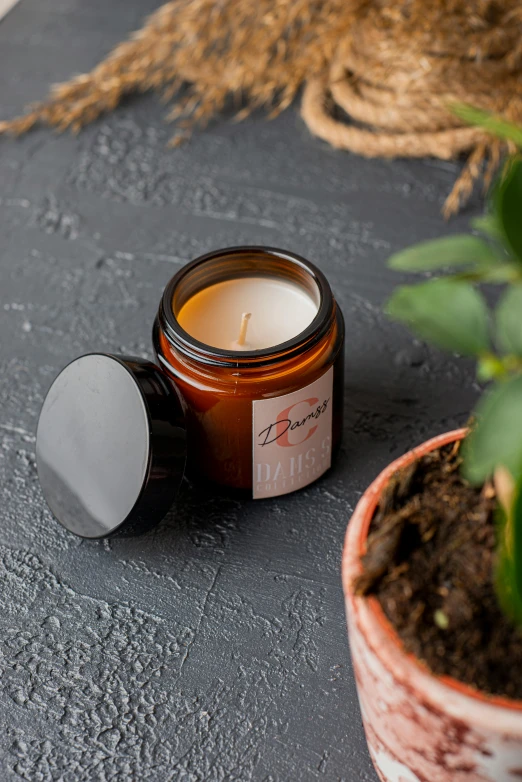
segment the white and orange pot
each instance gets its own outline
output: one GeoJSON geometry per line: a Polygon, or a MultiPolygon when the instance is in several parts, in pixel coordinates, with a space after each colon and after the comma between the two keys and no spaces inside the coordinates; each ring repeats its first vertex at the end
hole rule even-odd
{"type": "MultiPolygon", "coordinates": [[[[354,578],[362,572],[360,557],[365,552],[369,526],[384,487],[397,470],[436,448],[463,438],[467,430],[461,429],[429,440],[389,465],[370,486],[359,501],[348,527],[343,554],[342,572],[351,651],[363,721],[370,753],[379,777],[384,782],[522,782],[522,702],[486,695],[449,677],[435,676],[415,658],[406,652],[375,597],[355,597],[352,586],[354,578]]],[[[522,676],[522,671],[514,670],[512,676],[522,676]]]]}

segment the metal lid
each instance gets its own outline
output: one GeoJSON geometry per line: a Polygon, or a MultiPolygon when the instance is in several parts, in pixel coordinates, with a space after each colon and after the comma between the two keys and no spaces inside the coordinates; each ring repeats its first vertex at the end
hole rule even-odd
{"type": "Polygon", "coordinates": [[[96,539],[110,536],[139,534],[151,528],[163,518],[174,502],[183,476],[186,457],[186,436],[183,412],[174,386],[155,364],[140,358],[102,354],[89,354],[74,360],[58,376],[52,385],[43,404],[37,429],[36,454],[38,474],[44,496],[55,517],[66,529],[84,538],[96,539]]]}

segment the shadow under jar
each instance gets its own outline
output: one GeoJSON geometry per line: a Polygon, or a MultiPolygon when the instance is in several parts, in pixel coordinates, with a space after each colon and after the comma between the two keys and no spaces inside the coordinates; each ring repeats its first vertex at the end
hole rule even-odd
{"type": "Polygon", "coordinates": [[[328,469],[341,440],[343,407],[344,319],[325,277],[313,264],[289,252],[263,247],[237,247],[210,253],[185,266],[167,283],[152,334],[157,359],[177,388],[186,418],[188,449],[188,477],[250,491],[255,499],[289,493],[314,481],[328,469]],[[244,312],[251,316],[252,331],[258,335],[251,343],[224,336],[227,317],[206,303],[233,286],[246,291],[244,312]],[[302,312],[293,305],[300,297],[310,309],[309,322],[302,328],[302,312]],[[260,347],[259,332],[271,333],[274,344],[260,347]],[[273,286],[274,295],[266,293],[268,286],[273,286]]]}

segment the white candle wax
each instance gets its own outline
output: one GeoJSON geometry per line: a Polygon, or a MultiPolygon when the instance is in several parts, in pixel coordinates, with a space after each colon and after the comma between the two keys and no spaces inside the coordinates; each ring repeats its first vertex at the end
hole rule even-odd
{"type": "Polygon", "coordinates": [[[214,284],[198,292],[183,305],[177,317],[178,321],[184,330],[197,340],[213,347],[233,351],[265,349],[288,341],[306,329],[317,315],[318,305],[302,287],[282,279],[267,277],[241,277],[214,284]],[[249,315],[244,343],[238,344],[244,315],[249,315]]]}

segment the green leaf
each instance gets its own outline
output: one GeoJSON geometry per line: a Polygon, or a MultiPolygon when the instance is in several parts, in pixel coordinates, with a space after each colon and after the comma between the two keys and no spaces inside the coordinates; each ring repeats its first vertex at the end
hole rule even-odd
{"type": "Polygon", "coordinates": [[[389,316],[408,325],[415,334],[439,347],[465,355],[477,355],[489,351],[488,311],[484,300],[478,291],[469,283],[447,278],[428,281],[414,286],[404,286],[397,288],[385,307],[389,316]]]}
{"type": "Polygon", "coordinates": [[[496,284],[507,283],[514,283],[522,281],[522,271],[520,264],[514,263],[499,263],[494,267],[490,267],[483,269],[478,269],[474,275],[475,279],[482,283],[492,283],[496,284]]]}
{"type": "Polygon", "coordinates": [[[497,263],[498,255],[482,238],[468,234],[460,234],[423,242],[398,252],[391,256],[388,262],[389,267],[396,270],[404,271],[421,272],[444,268],[467,266],[474,264],[487,265],[497,263]]]}
{"type": "Polygon", "coordinates": [[[511,164],[507,173],[499,185],[495,197],[498,220],[508,245],[517,260],[522,263],[522,161],[516,159],[511,164]]]}
{"type": "Polygon", "coordinates": [[[477,423],[463,444],[464,475],[473,483],[479,484],[489,477],[497,466],[502,465],[508,469],[512,475],[518,475],[522,464],[522,374],[500,384],[483,396],[476,410],[477,423]]]}
{"type": "Polygon", "coordinates": [[[522,625],[522,474],[516,485],[513,506],[507,510],[499,506],[497,513],[497,562],[495,570],[495,589],[501,607],[508,617],[517,624],[522,625]]]}
{"type": "Polygon", "coordinates": [[[503,234],[496,215],[490,214],[477,217],[471,219],[470,224],[476,230],[494,239],[503,239],[503,234]]]}
{"type": "Polygon", "coordinates": [[[510,287],[506,292],[500,301],[496,311],[496,334],[498,343],[502,350],[507,354],[513,354],[522,357],[522,284],[518,284],[510,287]]]}
{"type": "Polygon", "coordinates": [[[502,360],[493,354],[487,354],[481,357],[480,357],[477,368],[477,377],[482,382],[488,382],[493,379],[505,376],[506,370],[502,361],[502,360]]]}
{"type": "Polygon", "coordinates": [[[472,106],[465,104],[453,104],[451,107],[452,111],[461,119],[469,125],[481,127],[486,131],[497,137],[512,141],[518,146],[522,148],[522,128],[498,116],[472,106]]]}

